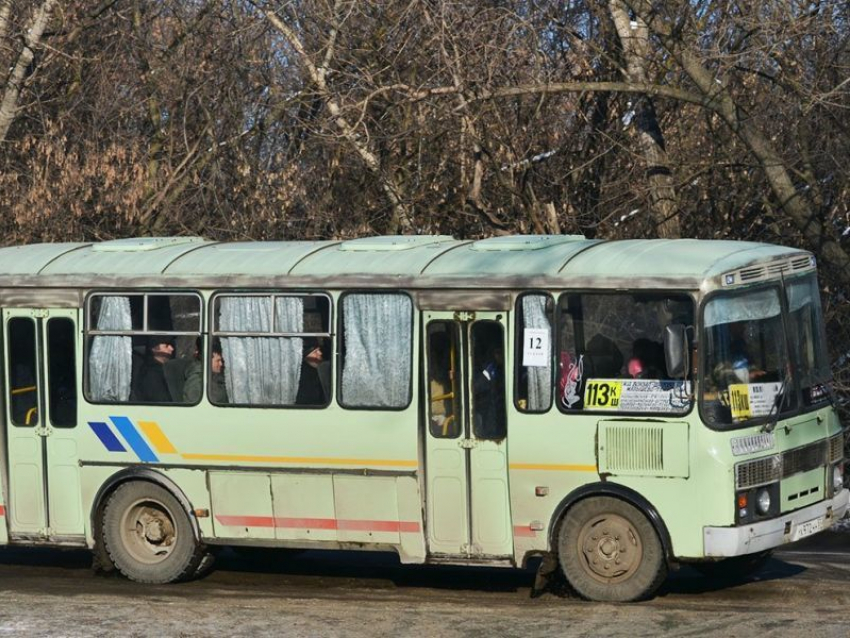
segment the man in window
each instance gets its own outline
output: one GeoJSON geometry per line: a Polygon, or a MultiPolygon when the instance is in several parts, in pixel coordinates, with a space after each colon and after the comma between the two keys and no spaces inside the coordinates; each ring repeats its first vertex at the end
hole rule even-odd
{"type": "Polygon", "coordinates": [[[170,403],[183,401],[183,385],[185,377],[185,361],[181,359],[174,362],[173,357],[175,351],[173,338],[165,335],[156,335],[149,337],[144,361],[134,376],[131,397],[131,402],[150,403],[170,403]]]}

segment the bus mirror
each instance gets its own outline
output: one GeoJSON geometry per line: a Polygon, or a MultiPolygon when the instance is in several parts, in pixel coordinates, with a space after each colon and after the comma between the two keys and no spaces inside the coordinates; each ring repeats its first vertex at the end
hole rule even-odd
{"type": "Polygon", "coordinates": [[[664,333],[664,342],[665,360],[668,374],[671,379],[686,379],[688,368],[688,350],[687,329],[685,325],[681,324],[673,324],[666,326],[664,333]]]}

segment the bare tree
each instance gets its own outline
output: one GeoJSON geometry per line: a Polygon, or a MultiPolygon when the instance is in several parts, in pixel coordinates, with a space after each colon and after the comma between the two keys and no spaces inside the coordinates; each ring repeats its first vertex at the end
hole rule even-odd
{"type": "MultiPolygon", "coordinates": [[[[0,142],[5,141],[9,130],[17,114],[19,100],[28,71],[33,63],[36,50],[40,44],[42,36],[58,0],[44,0],[34,11],[32,21],[24,36],[22,47],[9,75],[6,80],[0,105],[0,142]]],[[[5,36],[8,29],[11,5],[11,0],[5,0],[0,7],[0,40],[5,36]]]]}
{"type": "MultiPolygon", "coordinates": [[[[673,238],[681,236],[681,228],[678,217],[678,205],[675,186],[662,132],[651,96],[638,95],[633,98],[627,118],[635,124],[639,143],[646,166],[646,177],[659,237],[673,238]]],[[[609,10],[619,37],[626,66],[624,74],[629,82],[640,84],[649,84],[648,63],[650,58],[649,31],[645,22],[638,16],[630,17],[628,7],[623,0],[609,0],[609,10]]]]}

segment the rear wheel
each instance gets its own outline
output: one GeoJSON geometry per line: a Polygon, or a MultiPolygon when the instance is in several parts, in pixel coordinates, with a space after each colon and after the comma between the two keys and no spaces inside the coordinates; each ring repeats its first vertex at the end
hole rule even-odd
{"type": "Polygon", "coordinates": [[[138,582],[159,584],[173,582],[189,578],[196,574],[206,553],[197,541],[188,516],[182,506],[170,492],[158,485],[147,482],[130,482],[122,485],[111,495],[105,509],[102,528],[105,547],[112,561],[120,572],[130,579],[138,582]]]}
{"type": "Polygon", "coordinates": [[[561,567],[571,586],[582,596],[590,600],[618,602],[636,601],[651,596],[666,578],[667,566],[660,540],[649,520],[637,509],[624,501],[611,497],[591,497],[579,502],[569,510],[560,528],[558,548],[561,567]]]}

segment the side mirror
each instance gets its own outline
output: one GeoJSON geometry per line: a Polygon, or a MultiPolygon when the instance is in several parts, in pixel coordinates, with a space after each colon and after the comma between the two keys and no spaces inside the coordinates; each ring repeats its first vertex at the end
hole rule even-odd
{"type": "Polygon", "coordinates": [[[689,367],[689,347],[687,335],[687,327],[682,324],[672,324],[665,327],[663,338],[664,344],[665,359],[668,375],[673,379],[686,379],[689,367]]]}

